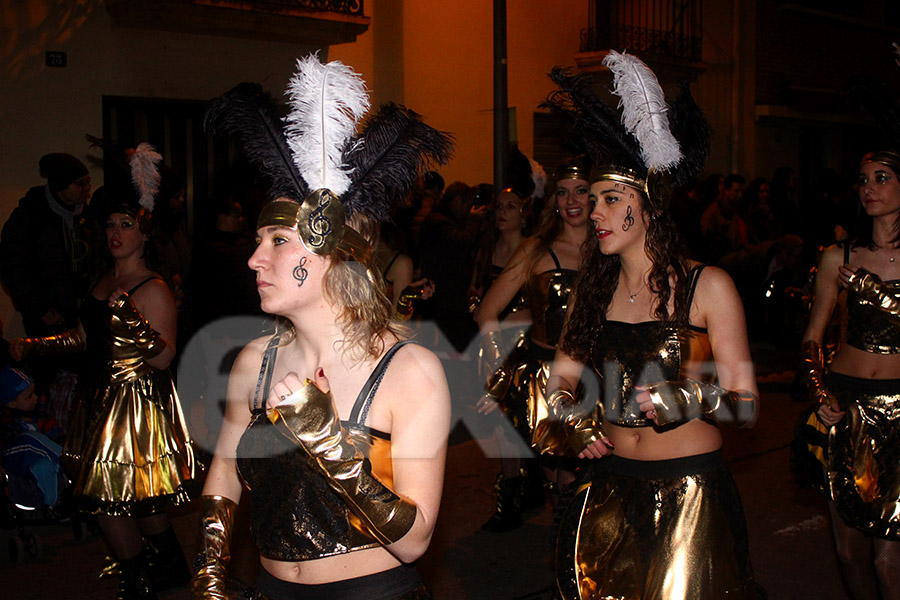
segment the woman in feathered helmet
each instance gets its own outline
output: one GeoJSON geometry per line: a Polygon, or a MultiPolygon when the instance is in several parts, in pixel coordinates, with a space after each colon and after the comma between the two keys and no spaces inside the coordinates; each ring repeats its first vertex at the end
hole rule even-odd
{"type": "Polygon", "coordinates": [[[722,270],[690,261],[679,252],[678,236],[667,210],[670,185],[681,185],[699,172],[707,154],[708,126],[686,89],[668,106],[653,71],[633,56],[611,52],[604,62],[614,76],[615,92],[621,99],[623,119],[597,95],[592,79],[556,70],[551,75],[560,88],[549,104],[575,117],[575,132],[597,165],[591,174],[592,219],[596,242],[590,247],[574,292],[574,299],[547,385],[548,403],[555,418],[538,426],[538,446],[546,452],[578,455],[587,460],[579,472],[579,490],[563,518],[557,546],[557,583],[564,599],[619,598],[650,600],[691,600],[752,599],[765,597],[753,578],[740,496],[721,456],[722,437],[717,424],[751,426],[759,403],[741,301],[730,278],[722,270]],[[599,399],[588,393],[582,402],[582,377],[599,378],[599,399]]]}
{"type": "Polygon", "coordinates": [[[284,129],[271,100],[256,84],[241,84],[211,104],[206,125],[214,132],[237,134],[248,157],[268,180],[272,201],[261,211],[257,231],[258,246],[248,265],[255,271],[263,311],[280,317],[279,331],[250,343],[238,357],[230,378],[225,421],[203,493],[202,520],[204,551],[192,587],[196,598],[226,597],[226,573],[233,516],[245,482],[251,494],[251,533],[260,553],[261,568],[255,592],[272,600],[304,598],[428,598],[432,597],[411,564],[426,550],[433,531],[441,494],[450,411],[447,385],[440,361],[427,349],[405,340],[405,332],[392,319],[392,309],[376,271],[370,268],[372,222],[386,220],[391,206],[405,196],[422,166],[448,160],[450,137],[425,125],[417,114],[394,104],[385,105],[355,137],[357,123],[368,109],[368,95],[360,76],[338,61],[322,64],[315,55],[302,59],[288,89],[290,110],[284,129]]]}
{"type": "Polygon", "coordinates": [[[13,340],[11,347],[14,357],[85,351],[85,367],[79,379],[75,405],[61,459],[73,480],[72,495],[78,509],[94,514],[115,561],[103,573],[118,571],[120,578],[119,599],[155,598],[155,592],[187,584],[191,575],[177,538],[164,509],[189,502],[189,488],[199,469],[193,454],[193,446],[169,367],[175,355],[177,314],[172,293],[160,274],[152,269],[150,219],[159,191],[161,156],[148,144],[140,144],[128,157],[128,180],[108,172],[108,183],[103,189],[107,264],[81,306],[79,327],[58,336],[13,340]]]}

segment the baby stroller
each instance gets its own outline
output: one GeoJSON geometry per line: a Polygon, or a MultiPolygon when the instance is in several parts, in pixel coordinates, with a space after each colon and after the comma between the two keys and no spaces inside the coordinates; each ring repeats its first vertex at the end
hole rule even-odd
{"type": "MultiPolygon", "coordinates": [[[[0,456],[0,529],[11,532],[8,544],[9,557],[14,564],[29,558],[35,559],[41,555],[42,545],[39,535],[33,531],[34,527],[57,525],[70,525],[75,539],[79,541],[85,537],[87,526],[83,521],[72,518],[68,495],[69,481],[61,468],[44,474],[43,489],[35,477],[19,474],[19,457],[7,447],[0,456]],[[50,487],[54,493],[48,494],[47,478],[55,479],[50,487]]],[[[35,446],[31,444],[29,451],[35,446]]]]}

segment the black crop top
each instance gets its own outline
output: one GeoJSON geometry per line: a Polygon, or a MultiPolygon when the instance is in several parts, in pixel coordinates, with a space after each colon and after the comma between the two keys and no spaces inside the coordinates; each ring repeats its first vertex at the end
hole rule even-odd
{"type": "MultiPolygon", "coordinates": [[[[270,387],[279,335],[269,342],[264,355],[252,408],[251,422],[243,434],[237,448],[238,471],[251,496],[251,535],[261,554],[267,558],[284,561],[310,560],[375,547],[379,545],[326,481],[309,463],[304,451],[275,429],[266,416],[266,398],[270,387]]],[[[373,473],[388,486],[392,485],[390,435],[365,426],[370,407],[387,367],[397,350],[411,341],[404,341],[396,344],[383,356],[356,399],[349,419],[341,423],[355,445],[371,461],[373,473]]]]}
{"type": "Polygon", "coordinates": [[[532,325],[530,332],[531,338],[546,345],[555,347],[559,340],[567,313],[569,296],[573,289],[578,271],[562,268],[554,252],[549,248],[549,253],[555,264],[555,269],[533,275],[525,288],[526,301],[531,313],[532,325]]]}
{"type": "MultiPolygon", "coordinates": [[[[861,299],[858,294],[848,290],[846,302],[847,306],[847,315],[846,344],[870,353],[887,355],[900,354],[900,328],[893,324],[880,309],[861,299]]],[[[883,281],[885,291],[894,296],[900,296],[900,280],[883,281]]],[[[850,244],[844,244],[844,263],[849,263],[850,244]]]]}
{"type": "MultiPolygon", "coordinates": [[[[688,377],[705,381],[715,380],[715,371],[709,339],[706,328],[665,326],[657,320],[635,323],[605,320],[601,325],[592,347],[591,362],[600,383],[599,393],[601,416],[608,422],[625,427],[645,427],[654,425],[640,410],[634,391],[634,386],[681,379],[688,377]]],[[[706,265],[698,265],[689,274],[691,287],[688,306],[690,309],[700,272],[706,265]]]]}

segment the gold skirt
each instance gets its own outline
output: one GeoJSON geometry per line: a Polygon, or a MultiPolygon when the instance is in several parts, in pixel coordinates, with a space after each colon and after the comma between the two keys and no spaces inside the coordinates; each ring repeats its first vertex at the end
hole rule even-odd
{"type": "Polygon", "coordinates": [[[557,583],[563,600],[752,600],[766,598],[764,590],[754,581],[749,555],[746,527],[738,491],[718,452],[664,461],[636,461],[613,456],[590,462],[581,474],[579,491],[566,510],[558,537],[556,561],[557,583]]]}
{"type": "Polygon", "coordinates": [[[895,541],[900,539],[900,380],[869,380],[830,372],[825,381],[837,398],[840,406],[848,414],[829,431],[826,467],[828,494],[835,503],[838,514],[845,523],[871,536],[895,541]]]}
{"type": "Polygon", "coordinates": [[[150,515],[190,500],[188,488],[197,471],[192,443],[172,378],[168,372],[153,369],[145,374],[94,389],[82,389],[72,417],[62,459],[73,481],[73,495],[80,509],[93,514],[140,517],[150,515]]]}

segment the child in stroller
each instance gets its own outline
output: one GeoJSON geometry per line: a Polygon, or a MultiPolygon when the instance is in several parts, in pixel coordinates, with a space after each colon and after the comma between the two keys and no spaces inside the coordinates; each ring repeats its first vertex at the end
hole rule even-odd
{"type": "Polygon", "coordinates": [[[10,554],[20,555],[23,547],[35,557],[39,551],[39,543],[36,536],[24,533],[21,520],[64,523],[68,521],[68,515],[61,499],[68,483],[59,461],[63,433],[54,420],[41,411],[33,380],[27,373],[11,365],[5,365],[0,370],[0,483],[5,486],[6,505],[3,509],[3,529],[19,528],[19,534],[10,541],[10,554]]]}

